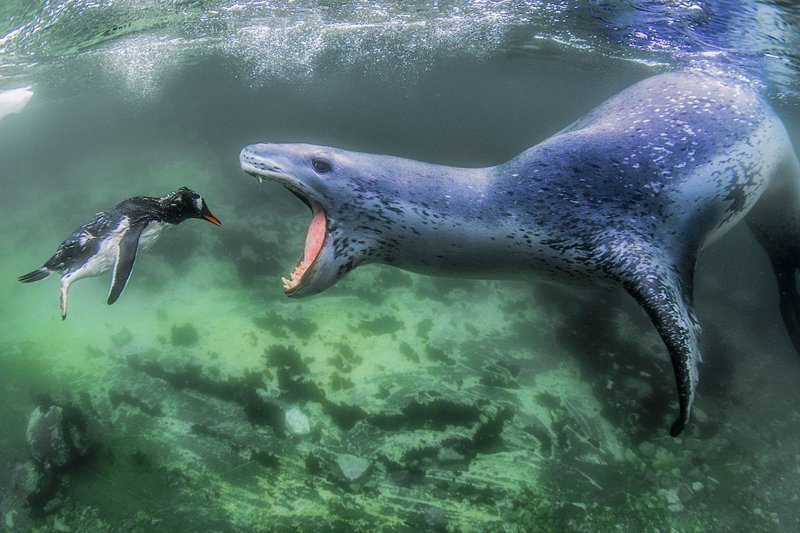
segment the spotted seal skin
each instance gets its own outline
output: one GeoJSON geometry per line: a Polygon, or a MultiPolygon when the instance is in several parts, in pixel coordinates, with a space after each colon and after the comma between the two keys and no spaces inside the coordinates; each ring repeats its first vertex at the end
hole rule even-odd
{"type": "Polygon", "coordinates": [[[628,88],[560,132],[501,165],[484,168],[454,168],[383,155],[365,154],[305,144],[253,144],[240,154],[241,169],[257,178],[279,182],[306,203],[313,215],[302,260],[284,286],[288,296],[299,297],[321,292],[358,265],[377,261],[424,274],[481,278],[547,277],[618,285],[632,295],[649,315],[670,353],[678,389],[679,415],[669,432],[677,436],[688,422],[698,380],[700,328],[692,310],[692,278],[698,252],[744,218],[772,260],[780,292],[780,308],[790,336],[800,351],[800,304],[794,276],[800,260],[800,167],[783,124],[754,89],[734,80],[688,71],[656,75],[628,88]]]}

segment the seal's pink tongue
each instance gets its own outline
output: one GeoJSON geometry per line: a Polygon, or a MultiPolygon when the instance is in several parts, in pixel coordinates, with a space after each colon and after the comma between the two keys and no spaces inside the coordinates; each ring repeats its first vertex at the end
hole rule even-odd
{"type": "Polygon", "coordinates": [[[326,219],[323,211],[319,211],[314,216],[311,222],[306,239],[303,261],[310,264],[316,257],[322,248],[324,241],[326,226],[326,219]]]}

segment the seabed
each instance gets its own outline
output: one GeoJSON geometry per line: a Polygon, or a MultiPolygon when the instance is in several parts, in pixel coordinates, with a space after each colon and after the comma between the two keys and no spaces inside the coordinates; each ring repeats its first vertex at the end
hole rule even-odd
{"type": "MultiPolygon", "coordinates": [[[[702,274],[720,268],[713,255],[701,265],[698,299],[706,331],[707,361],[693,423],[678,440],[666,435],[676,408],[672,372],[665,349],[642,311],[623,294],[534,283],[465,281],[422,277],[379,265],[360,268],[326,294],[296,302],[282,295],[279,274],[290,270],[301,248],[307,213],[280,187],[251,185],[253,196],[207,196],[211,209],[224,221],[221,229],[191,221],[173,230],[140,258],[125,294],[115,306],[106,307],[107,277],[84,280],[72,287],[69,318],[62,324],[57,312],[57,281],[0,284],[0,298],[15,310],[6,315],[0,350],[0,449],[4,450],[0,473],[0,519],[8,531],[409,531],[703,531],[732,529],[789,530],[798,525],[790,486],[799,470],[795,443],[780,440],[800,419],[793,403],[759,381],[784,353],[736,359],[730,355],[752,350],[755,307],[724,313],[726,285],[702,274]],[[277,210],[262,209],[266,197],[277,210]],[[761,419],[757,434],[747,428],[761,419]]],[[[20,209],[14,216],[29,217],[31,235],[2,232],[2,249],[19,251],[0,273],[8,281],[40,264],[65,230],[55,219],[34,224],[36,215],[20,209]]],[[[217,178],[198,159],[158,153],[135,186],[166,191],[187,183],[202,192],[217,178]]],[[[82,203],[99,207],[114,192],[111,182],[82,203]]],[[[67,216],[70,204],[47,198],[56,214],[67,216]]],[[[753,296],[740,286],[737,303],[753,296]]],[[[105,168],[95,160],[87,168],[105,168]]]]}

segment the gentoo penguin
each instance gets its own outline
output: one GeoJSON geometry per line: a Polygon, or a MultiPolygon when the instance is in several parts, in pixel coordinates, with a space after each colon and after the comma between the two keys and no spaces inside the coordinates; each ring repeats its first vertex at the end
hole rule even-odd
{"type": "Polygon", "coordinates": [[[176,225],[190,218],[204,219],[218,226],[222,223],[211,213],[201,195],[185,186],[174,192],[162,197],[139,196],[127,199],[110,209],[96,214],[94,218],[82,225],[60,244],[54,255],[40,268],[17,278],[23,282],[28,283],[44,279],[56,272],[61,274],[60,305],[62,320],[66,318],[69,288],[72,282],[85,277],[97,276],[113,267],[113,275],[107,303],[112,305],[123,292],[132,271],[138,249],[147,249],[155,242],[163,229],[176,225]]]}

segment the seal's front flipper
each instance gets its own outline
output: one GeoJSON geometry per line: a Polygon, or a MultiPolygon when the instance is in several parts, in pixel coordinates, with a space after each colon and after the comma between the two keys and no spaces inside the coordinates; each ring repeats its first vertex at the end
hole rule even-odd
{"type": "Polygon", "coordinates": [[[787,333],[796,349],[800,354],[800,297],[795,276],[800,265],[800,163],[794,155],[790,154],[785,165],[777,169],[768,188],[747,216],[747,222],[757,240],[768,254],[778,285],[780,310],[787,333]]]}
{"type": "Polygon", "coordinates": [[[798,292],[795,275],[797,269],[794,265],[773,259],[773,267],[778,283],[780,298],[780,310],[786,330],[796,350],[800,353],[800,295],[798,292]]]}
{"type": "Polygon", "coordinates": [[[677,436],[684,428],[688,422],[698,383],[701,358],[699,341],[700,329],[691,307],[691,274],[693,270],[693,254],[688,255],[681,268],[674,266],[676,262],[664,257],[664,253],[644,244],[630,242],[621,247],[620,256],[613,261],[615,274],[625,288],[647,312],[668,349],[674,370],[679,400],[679,416],[670,429],[670,436],[677,436]]]}
{"type": "Polygon", "coordinates": [[[118,254],[116,260],[108,300],[109,305],[114,304],[125,288],[134,266],[138,247],[139,239],[145,225],[130,228],[122,237],[120,241],[118,254]]]}

